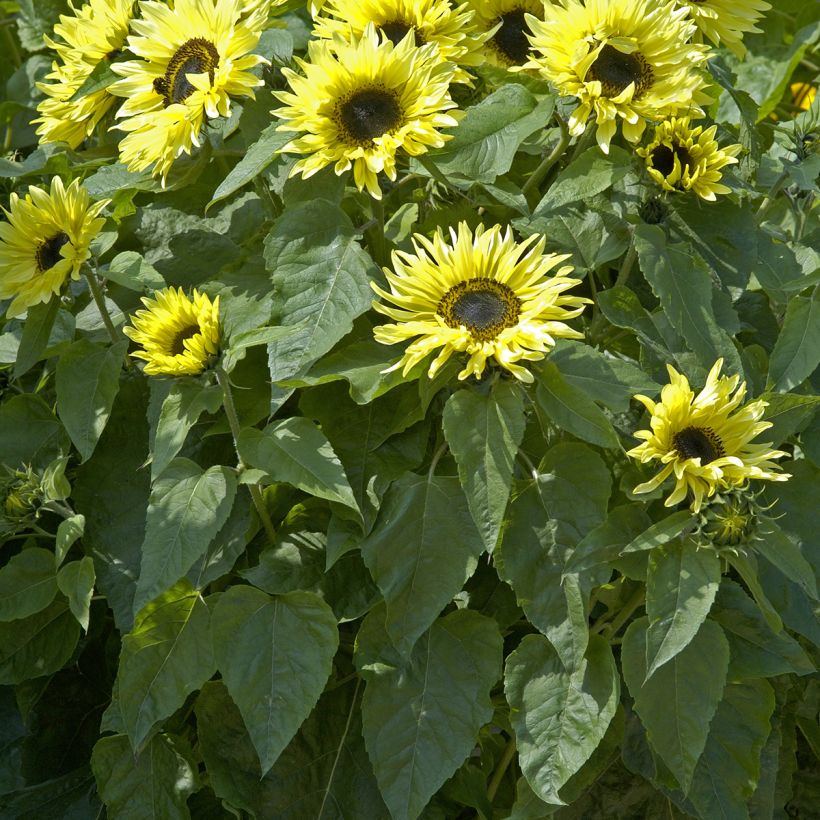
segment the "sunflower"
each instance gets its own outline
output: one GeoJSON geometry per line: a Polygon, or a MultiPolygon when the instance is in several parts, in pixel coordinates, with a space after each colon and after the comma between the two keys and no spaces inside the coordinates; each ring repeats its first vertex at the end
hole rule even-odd
{"type": "Polygon", "coordinates": [[[705,497],[712,497],[717,490],[742,486],[748,479],[786,480],[790,475],[778,472],[778,467],[770,460],[785,456],[784,452],[770,449],[770,444],[751,444],[751,440],[773,424],[760,420],[768,403],[757,399],[742,406],[746,393],[745,381],[738,386],[739,376],[719,376],[723,362],[720,358],[711,369],[705,386],[696,397],[687,379],[671,366],[667,366],[671,382],[662,389],[661,401],[657,403],[642,395],[634,396],[649,410],[651,430],[639,430],[634,436],[645,441],[626,454],[643,462],[658,460],[664,465],[656,476],[635,488],[634,493],[651,492],[673,474],[676,481],[674,490],[664,503],[668,507],[677,504],[691,492],[694,512],[699,511],[705,497]]]}
{"type": "Polygon", "coordinates": [[[455,64],[457,68],[452,78],[453,82],[471,83],[471,75],[461,66],[476,66],[482,62],[481,48],[482,38],[478,36],[473,21],[474,13],[465,4],[454,8],[445,0],[327,0],[315,22],[313,35],[331,41],[336,34],[347,40],[361,37],[367,25],[371,23],[397,47],[410,30],[414,30],[416,46],[434,42],[438,47],[441,58],[455,64]]]}
{"type": "Polygon", "coordinates": [[[585,132],[590,115],[594,114],[599,145],[606,153],[620,118],[625,139],[636,143],[641,136],[647,120],[659,120],[681,112],[703,116],[699,104],[711,101],[702,91],[707,82],[698,69],[706,59],[707,47],[689,42],[696,29],[694,23],[686,18],[686,9],[675,9],[673,0],[587,0],[586,6],[577,0],[564,0],[563,5],[544,4],[544,21],[532,16],[525,17],[532,30],[532,50],[538,53],[523,67],[536,69],[557,88],[561,95],[577,97],[578,103],[569,120],[570,134],[578,136],[585,132]]]}
{"type": "Polygon", "coordinates": [[[637,154],[645,159],[647,169],[654,180],[666,191],[693,191],[704,200],[714,201],[717,194],[727,194],[731,190],[720,183],[721,176],[720,169],[727,165],[737,162],[736,156],[741,151],[742,145],[734,144],[721,149],[714,138],[717,126],[713,125],[704,131],[702,126],[690,127],[689,118],[673,118],[656,125],[652,141],[644,148],[637,149],[637,154]]]}
{"type": "Polygon", "coordinates": [[[0,224],[0,299],[14,298],[6,312],[9,318],[23,314],[33,305],[50,300],[53,294],[58,294],[69,277],[79,279],[81,267],[89,256],[89,243],[98,233],[106,220],[97,216],[110,200],[103,200],[92,204],[88,193],[77,179],[65,188],[61,179],[55,176],[48,191],[32,186],[24,200],[11,193],[9,210],[3,209],[9,222],[0,224]]]}
{"type": "Polygon", "coordinates": [[[124,328],[124,333],[143,348],[130,354],[146,361],[145,372],[150,375],[182,376],[199,374],[207,367],[210,358],[218,353],[220,329],[219,316],[219,296],[212,302],[206,294],[200,294],[195,288],[190,299],[182,290],[171,287],[155,292],[154,298],[143,297],[142,302],[148,310],[138,310],[132,320],[132,326],[124,328]]]}
{"type": "Polygon", "coordinates": [[[38,106],[39,117],[32,122],[39,125],[36,132],[43,142],[65,141],[71,148],[75,148],[94,131],[99,122],[114,104],[115,99],[106,88],[76,99],[72,99],[100,62],[112,59],[124,47],[134,0],[91,0],[72,15],[62,15],[53,32],[59,39],[44,38],[47,45],[56,51],[59,61],[54,62],[45,82],[35,84],[47,96],[38,106]]]}
{"type": "Polygon", "coordinates": [[[374,328],[376,341],[391,345],[417,336],[391,370],[403,367],[403,376],[435,349],[442,348],[428,369],[432,378],[454,352],[466,352],[470,356],[458,378],[480,377],[490,357],[525,383],[534,381],[530,372],[515,362],[542,359],[555,343],[555,337],[580,338],[584,337],[564,322],[581,314],[588,299],[562,294],[581,281],[567,276],[574,268],[565,265],[553,277],[547,273],[569,255],[543,254],[546,238],[534,235],[517,244],[509,227],[503,236],[499,225],[486,229],[479,225],[474,235],[466,223],[459,223],[457,234],[451,227],[449,244],[440,228],[431,240],[417,233],[412,241],[416,253],[393,251],[393,271],[385,269],[390,293],[372,283],[373,290],[387,303],[373,302],[374,309],[398,322],[374,328]]]}
{"type": "Polygon", "coordinates": [[[290,176],[301,172],[305,179],[333,162],[337,176],[351,168],[359,191],[366,187],[374,198],[381,199],[381,192],[377,175],[381,170],[393,181],[396,177],[396,153],[399,148],[413,156],[424,153],[431,147],[441,147],[451,136],[436,129],[456,125],[457,119],[446,111],[457,106],[448,93],[456,66],[441,60],[437,45],[429,43],[417,48],[410,32],[396,47],[386,36],[381,41],[374,25],[368,23],[361,38],[348,42],[337,36],[332,43],[322,40],[308,43],[309,63],[295,58],[305,76],[286,68],[282,70],[293,91],[273,92],[286,106],[271,113],[287,121],[278,130],[306,133],[283,146],[282,151],[310,155],[295,163],[290,176]]]}
{"type": "Polygon", "coordinates": [[[475,10],[478,30],[486,41],[484,50],[487,62],[509,68],[523,65],[530,56],[530,44],[528,38],[532,32],[525,16],[531,15],[541,20],[544,14],[542,0],[468,0],[470,6],[475,10]]]}
{"type": "Polygon", "coordinates": [[[133,21],[132,27],[136,34],[128,38],[129,49],[141,59],[114,64],[112,69],[123,77],[109,87],[110,93],[127,98],[115,116],[122,121],[117,127],[129,133],[121,142],[121,158],[131,170],[142,170],[154,164],[153,175],[162,177],[163,185],[175,158],[199,145],[199,135],[206,117],[229,116],[231,97],[254,97],[254,88],[263,83],[250,70],[267,60],[253,53],[267,19],[268,5],[257,3],[246,9],[243,0],[176,0],[172,8],[156,0],[140,2],[142,19],[133,21]]]}
{"type": "Polygon", "coordinates": [[[743,33],[762,31],[754,25],[765,12],[771,9],[770,3],[765,0],[677,0],[678,6],[685,7],[701,33],[717,45],[721,43],[731,50],[740,59],[746,54],[746,49],[742,42],[743,33]]]}

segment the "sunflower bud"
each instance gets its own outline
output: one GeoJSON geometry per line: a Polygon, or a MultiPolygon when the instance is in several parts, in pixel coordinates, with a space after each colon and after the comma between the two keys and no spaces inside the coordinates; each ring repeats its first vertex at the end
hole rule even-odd
{"type": "Polygon", "coordinates": [[[19,470],[8,470],[5,479],[0,486],[0,494],[4,496],[2,509],[3,515],[9,524],[19,526],[35,516],[42,499],[40,479],[29,466],[19,470]]]}
{"type": "Polygon", "coordinates": [[[702,506],[698,515],[697,528],[693,537],[702,547],[711,547],[718,551],[728,551],[736,554],[759,539],[763,522],[768,520],[764,513],[771,507],[761,505],[758,500],[762,491],[754,492],[746,484],[736,488],[725,490],[714,495],[702,506]]]}

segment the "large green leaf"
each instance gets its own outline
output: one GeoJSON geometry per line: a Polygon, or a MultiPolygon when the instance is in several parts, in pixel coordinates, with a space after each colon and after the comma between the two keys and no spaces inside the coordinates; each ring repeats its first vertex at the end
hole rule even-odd
{"type": "Polygon", "coordinates": [[[383,625],[384,610],[380,608],[372,612],[361,627],[357,643],[357,662],[367,683],[362,705],[363,736],[381,792],[394,820],[415,820],[431,797],[462,763],[474,747],[481,727],[491,719],[493,710],[489,695],[501,672],[502,640],[495,622],[471,610],[458,610],[439,620],[419,639],[407,661],[396,658],[383,625]]]}
{"type": "Polygon", "coordinates": [[[651,553],[648,562],[646,610],[649,621],[646,637],[647,647],[647,677],[651,677],[656,670],[684,649],[692,639],[709,613],[721,580],[721,563],[717,553],[708,548],[697,549],[689,542],[674,541],[662,548],[651,553]]]}
{"type": "Polygon", "coordinates": [[[227,468],[216,465],[204,471],[192,461],[180,458],[174,460],[155,483],[148,506],[140,575],[134,602],[134,613],[138,612],[143,606],[178,581],[206,551],[211,541],[228,518],[237,488],[235,473],[227,468]]]}
{"type": "Polygon", "coordinates": [[[277,381],[301,373],[351,330],[353,320],[369,308],[372,298],[369,279],[376,273],[373,263],[354,238],[354,225],[341,209],[325,200],[319,199],[295,206],[277,219],[265,241],[265,260],[277,298],[274,320],[281,325],[292,325],[308,320],[305,330],[269,344],[270,379],[277,381]]]}
{"type": "MultiPolygon", "coordinates": [[[[765,557],[788,578],[802,589],[804,593],[814,600],[819,600],[815,578],[815,570],[806,559],[798,546],[783,530],[776,526],[772,526],[755,545],[757,552],[765,557]]],[[[807,540],[807,554],[817,554],[812,549],[813,541],[807,540]]]]}
{"type": "Polygon", "coordinates": [[[274,597],[251,587],[234,585],[221,595],[212,612],[213,640],[217,666],[232,698],[238,706],[259,758],[263,775],[270,769],[316,703],[327,681],[338,644],[336,620],[329,606],[316,595],[308,592],[293,592],[274,597]]]}
{"type": "Polygon", "coordinates": [[[505,691],[510,707],[510,719],[515,731],[521,768],[528,781],[540,798],[550,803],[562,803],[558,791],[588,760],[604,736],[616,710],[620,696],[620,680],[610,647],[601,636],[591,636],[585,658],[571,671],[567,670],[553,645],[543,636],[528,634],[507,660],[505,672],[505,691]]]}
{"type": "Polygon", "coordinates": [[[45,609],[23,619],[0,624],[0,685],[16,685],[29,679],[52,674],[61,668],[71,656],[78,641],[80,628],[70,611],[67,602],[60,596],[45,609]]]}
{"type": "Polygon", "coordinates": [[[820,361],[820,289],[815,288],[811,297],[795,297],[790,300],[787,307],[783,327],[769,361],[769,380],[774,391],[786,392],[800,384],[815,371],[820,361]]]}
{"type": "Polygon", "coordinates": [[[12,397],[0,406],[0,462],[16,469],[26,463],[35,466],[45,466],[67,446],[68,440],[62,427],[50,408],[40,396],[35,394],[24,393],[12,397]]]}
{"type": "Polygon", "coordinates": [[[466,111],[450,141],[434,157],[435,166],[446,176],[455,176],[475,182],[491,183],[500,175],[509,171],[518,148],[527,137],[548,122],[555,103],[551,97],[537,99],[522,85],[508,83],[466,111]]]}
{"type": "Polygon", "coordinates": [[[441,611],[461,589],[476,567],[484,546],[470,514],[467,501],[458,479],[447,477],[427,477],[408,473],[393,483],[385,496],[374,528],[361,544],[362,555],[387,604],[386,630],[397,649],[407,656],[418,639],[430,626],[441,611]]]}
{"type": "Polygon", "coordinates": [[[615,449],[619,448],[619,441],[608,418],[587,394],[564,379],[556,364],[548,360],[540,369],[536,393],[537,402],[547,417],[556,424],[579,438],[601,447],[615,449]]]}
{"type": "Polygon", "coordinates": [[[25,550],[14,556],[0,570],[0,621],[11,621],[27,617],[44,609],[52,602],[57,592],[57,583],[54,556],[50,551],[34,547],[25,550]]]}
{"type": "Polygon", "coordinates": [[[179,740],[167,734],[161,734],[154,737],[142,752],[135,757],[127,737],[123,735],[115,735],[102,738],[95,745],[91,762],[100,794],[106,805],[110,817],[127,820],[189,820],[191,815],[186,804],[188,798],[199,786],[197,769],[190,750],[179,740]]]}
{"type": "Polygon", "coordinates": [[[211,641],[209,612],[199,593],[184,579],[138,612],[132,631],[123,637],[117,680],[118,701],[125,731],[134,750],[139,753],[157,723],[166,718],[183,705],[187,696],[212,676],[216,669],[211,641]]]}
{"type": "Polygon", "coordinates": [[[238,441],[239,453],[245,463],[263,470],[275,481],[288,483],[318,497],[339,502],[357,511],[358,507],[346,475],[339,459],[322,431],[309,419],[301,417],[292,417],[279,421],[274,421],[261,431],[255,428],[243,430],[238,441]]]}
{"type": "Polygon", "coordinates": [[[56,375],[57,413],[84,461],[90,457],[107,423],[119,386],[119,376],[128,342],[124,340],[112,346],[98,345],[81,338],[72,344],[59,358],[56,375]]]}
{"type": "Polygon", "coordinates": [[[67,563],[60,569],[57,575],[57,581],[60,591],[66,596],[72,613],[84,630],[88,632],[90,616],[90,606],[96,579],[93,558],[86,556],[81,559],[67,563]]]}
{"type": "Polygon", "coordinates": [[[640,618],[631,624],[624,636],[621,655],[624,679],[634,700],[634,706],[647,732],[649,742],[675,777],[685,793],[690,789],[696,766],[705,748],[710,724],[722,695],[729,662],[729,645],[719,625],[707,619],[686,647],[661,667],[647,681],[647,618],[640,618]]]}
{"type": "Polygon", "coordinates": [[[549,638],[566,666],[572,668],[581,662],[587,645],[588,631],[584,585],[576,574],[570,573],[562,578],[565,562],[581,540],[605,519],[611,488],[611,475],[601,458],[587,446],[579,444],[562,444],[550,449],[542,463],[537,482],[522,483],[509,509],[510,519],[501,542],[493,557],[500,577],[513,587],[519,604],[533,624],[549,638]]]}
{"type": "Polygon", "coordinates": [[[483,539],[485,547],[490,553],[496,545],[510,493],[515,457],[525,431],[524,396],[519,386],[505,380],[498,380],[489,394],[466,390],[461,390],[453,394],[445,406],[442,420],[445,437],[458,465],[459,476],[474,521],[483,539]]]}
{"type": "Polygon", "coordinates": [[[22,335],[16,357],[14,368],[14,377],[19,378],[26,374],[42,356],[47,347],[60,305],[60,300],[54,296],[47,302],[32,306],[28,309],[22,335]]]}

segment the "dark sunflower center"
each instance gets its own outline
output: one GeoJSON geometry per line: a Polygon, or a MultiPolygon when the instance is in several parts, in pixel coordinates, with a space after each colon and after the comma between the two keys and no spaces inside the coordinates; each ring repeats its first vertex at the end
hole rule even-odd
{"type": "Polygon", "coordinates": [[[415,40],[416,46],[421,46],[425,44],[425,40],[417,29],[406,22],[402,20],[395,20],[384,23],[380,27],[381,32],[396,46],[400,43],[412,28],[415,32],[415,40]]]}
{"type": "Polygon", "coordinates": [[[214,44],[203,38],[195,38],[185,42],[173,55],[168,64],[164,75],[155,79],[153,83],[154,91],[163,96],[165,108],[174,103],[181,103],[194,92],[195,87],[188,79],[188,75],[207,73],[212,83],[215,69],[219,63],[219,54],[214,44]]]}
{"type": "Polygon", "coordinates": [[[622,93],[631,83],[635,82],[635,98],[652,85],[653,77],[652,69],[639,52],[627,54],[607,44],[601,50],[600,54],[588,70],[586,78],[599,81],[602,86],[602,94],[607,97],[615,97],[622,93]]]}
{"type": "Polygon", "coordinates": [[[680,457],[684,459],[701,458],[701,467],[725,455],[725,449],[719,436],[710,428],[688,427],[673,436],[673,446],[680,457]]]}
{"type": "Polygon", "coordinates": [[[402,111],[397,96],[393,92],[378,88],[359,90],[338,106],[338,116],[341,127],[351,141],[357,144],[368,143],[374,139],[392,131],[400,125],[402,118],[402,111]]]}
{"type": "Polygon", "coordinates": [[[529,48],[529,43],[527,36],[531,31],[525,20],[525,13],[523,8],[516,8],[499,16],[501,25],[492,40],[494,46],[508,63],[518,65],[526,61],[529,48]]]}
{"type": "Polygon", "coordinates": [[[650,156],[653,168],[657,170],[665,177],[669,176],[674,170],[674,160],[676,156],[680,163],[682,172],[691,166],[692,159],[688,151],[682,146],[675,146],[672,148],[665,145],[660,145],[652,151],[650,156]]]}
{"type": "Polygon", "coordinates": [[[176,333],[169,347],[169,355],[176,356],[185,353],[184,341],[191,338],[200,332],[199,325],[191,325],[183,328],[176,333]]]}
{"type": "Polygon", "coordinates": [[[504,284],[488,278],[475,278],[458,283],[445,294],[437,306],[437,314],[441,316],[449,327],[454,328],[465,326],[477,341],[488,341],[497,337],[501,331],[516,324],[520,313],[520,302],[511,288],[504,284]]]}
{"type": "Polygon", "coordinates": [[[61,232],[43,241],[38,247],[36,251],[36,261],[39,272],[44,272],[52,268],[63,259],[60,252],[63,246],[69,243],[69,238],[66,233],[61,232]]]}

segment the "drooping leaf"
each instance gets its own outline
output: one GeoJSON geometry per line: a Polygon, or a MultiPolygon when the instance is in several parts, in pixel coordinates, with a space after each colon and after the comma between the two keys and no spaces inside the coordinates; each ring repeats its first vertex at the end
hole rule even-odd
{"type": "Polygon", "coordinates": [[[694,524],[694,518],[691,512],[687,510],[680,510],[653,524],[640,535],[621,548],[620,555],[651,550],[669,543],[677,538],[694,524]]]}
{"type": "Polygon", "coordinates": [[[515,457],[525,431],[525,421],[523,395],[519,387],[503,380],[498,380],[488,395],[466,390],[455,392],[445,406],[442,423],[446,439],[458,465],[460,479],[474,521],[482,537],[486,549],[491,552],[497,542],[510,491],[515,457]]]}
{"type": "Polygon", "coordinates": [[[50,408],[39,395],[26,393],[12,397],[0,406],[0,461],[15,470],[25,463],[34,466],[45,466],[67,446],[68,439],[62,427],[50,408]]]}
{"type": "Polygon", "coordinates": [[[620,680],[612,653],[606,641],[599,636],[591,636],[584,660],[570,672],[566,669],[554,647],[545,637],[529,634],[507,660],[505,674],[505,691],[510,707],[510,719],[514,727],[522,771],[538,796],[548,803],[563,803],[557,793],[590,757],[604,736],[617,707],[620,695],[620,680]]]}
{"type": "Polygon", "coordinates": [[[83,536],[85,529],[85,516],[77,514],[65,519],[58,525],[55,542],[55,563],[58,569],[72,545],[83,536]]]}
{"type": "Polygon", "coordinates": [[[362,704],[362,729],[368,753],[383,797],[394,820],[415,820],[431,797],[462,763],[474,747],[481,727],[490,720],[493,712],[489,692],[500,676],[502,642],[496,623],[470,610],[458,610],[436,621],[418,641],[406,662],[394,657],[382,621],[384,609],[376,609],[364,621],[357,643],[357,662],[367,682],[362,704]]]}
{"type": "Polygon", "coordinates": [[[148,506],[140,574],[134,601],[134,613],[138,612],[143,606],[178,581],[206,551],[211,541],[228,518],[237,488],[235,473],[226,467],[214,466],[205,471],[192,461],[180,458],[174,460],[154,484],[148,506]]]}
{"type": "Polygon", "coordinates": [[[19,378],[26,374],[41,357],[47,347],[60,305],[60,300],[55,296],[46,302],[33,306],[28,309],[25,323],[16,358],[14,369],[15,378],[19,378]]]}
{"type": "Polygon", "coordinates": [[[57,581],[53,555],[50,551],[36,547],[31,547],[10,558],[0,570],[0,621],[12,621],[23,618],[43,610],[50,605],[57,593],[57,581]]]}
{"type": "Polygon", "coordinates": [[[328,605],[312,592],[293,592],[274,597],[248,586],[233,586],[220,596],[212,613],[213,643],[217,666],[232,698],[239,708],[259,758],[263,775],[270,769],[316,703],[331,671],[331,663],[338,645],[337,621],[328,605]]]}
{"type": "Polygon", "coordinates": [[[66,596],[72,613],[84,630],[88,632],[90,612],[90,605],[96,579],[96,575],[92,558],[86,556],[79,560],[70,562],[62,567],[57,574],[57,581],[60,591],[66,596]]]}
{"type": "Polygon", "coordinates": [[[786,392],[802,383],[820,365],[820,289],[816,288],[811,297],[794,297],[788,302],[782,330],[769,359],[769,380],[774,391],[786,392]]]}
{"type": "Polygon", "coordinates": [[[393,483],[384,498],[378,518],[371,532],[361,543],[362,556],[387,604],[386,630],[397,649],[407,657],[416,642],[474,571],[484,545],[473,522],[463,490],[457,478],[420,476],[408,473],[393,483]]]}

